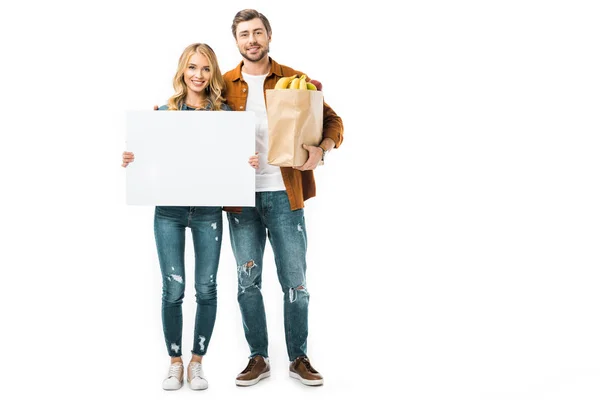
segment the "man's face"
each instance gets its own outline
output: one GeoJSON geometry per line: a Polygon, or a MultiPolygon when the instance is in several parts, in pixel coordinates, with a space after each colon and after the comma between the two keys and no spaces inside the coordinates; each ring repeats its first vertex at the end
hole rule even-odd
{"type": "Polygon", "coordinates": [[[269,44],[271,39],[268,35],[265,27],[261,20],[257,18],[248,21],[242,22],[237,26],[236,37],[236,42],[241,55],[246,59],[254,62],[259,61],[266,57],[269,51],[269,44]]]}

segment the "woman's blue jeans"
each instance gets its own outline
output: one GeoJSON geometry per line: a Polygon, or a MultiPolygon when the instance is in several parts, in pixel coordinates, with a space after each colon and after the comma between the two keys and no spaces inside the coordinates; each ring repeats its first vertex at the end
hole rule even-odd
{"type": "Polygon", "coordinates": [[[217,274],[222,238],[222,207],[197,207],[157,206],[155,210],[154,227],[155,237],[162,277],[162,320],[165,341],[168,353],[172,357],[182,356],[182,304],[185,288],[185,277],[184,256],[186,228],[191,228],[195,255],[194,279],[197,304],[195,318],[194,339],[192,353],[202,356],[206,353],[214,327],[217,308],[217,274]]]}

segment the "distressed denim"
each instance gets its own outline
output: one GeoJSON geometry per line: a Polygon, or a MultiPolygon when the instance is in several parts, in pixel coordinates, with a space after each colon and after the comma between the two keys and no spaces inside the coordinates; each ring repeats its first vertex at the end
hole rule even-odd
{"type": "Polygon", "coordinates": [[[263,259],[266,240],[268,236],[274,255],[278,278],[283,292],[285,336],[289,361],[306,354],[308,330],[308,316],[309,294],[305,286],[307,239],[303,209],[291,210],[286,190],[273,192],[257,192],[255,207],[243,207],[241,214],[228,213],[228,217],[231,242],[238,269],[238,301],[241,312],[244,331],[251,352],[250,357],[257,355],[268,357],[268,337],[265,310],[261,292],[263,259]]]}
{"type": "Polygon", "coordinates": [[[223,224],[221,207],[197,207],[157,206],[155,210],[154,227],[155,237],[162,277],[162,320],[165,341],[168,353],[171,357],[182,356],[182,304],[185,288],[185,279],[184,256],[186,228],[191,228],[195,255],[195,273],[194,277],[196,297],[196,308],[194,338],[192,353],[202,356],[206,353],[215,323],[217,307],[217,292],[216,281],[221,245],[223,224]]]}

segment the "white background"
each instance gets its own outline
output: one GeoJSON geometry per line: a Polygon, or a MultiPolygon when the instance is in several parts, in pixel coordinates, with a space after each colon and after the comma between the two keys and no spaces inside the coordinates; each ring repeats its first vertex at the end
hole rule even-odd
{"type": "MultiPolygon", "coordinates": [[[[4,3],[0,12],[1,84],[2,257],[0,398],[166,398],[200,396],[208,398],[356,398],[528,400],[596,399],[600,398],[600,284],[598,159],[600,90],[599,11],[595,1],[464,1],[370,2],[308,1],[297,3],[266,1],[201,2],[197,1],[69,1],[4,3]],[[269,247],[265,255],[264,294],[267,306],[273,376],[253,388],[235,388],[234,377],[244,367],[248,355],[236,302],[235,266],[228,240],[224,240],[218,281],[219,315],[204,367],[211,387],[205,393],[163,392],[160,386],[168,363],[160,321],[160,276],[154,242],[152,207],[125,206],[125,174],[119,163],[124,144],[124,111],[164,104],[172,91],[171,82],[180,52],[190,43],[204,41],[215,49],[224,73],[241,60],[229,29],[235,12],[245,7],[255,7],[268,16],[274,29],[271,56],[323,82],[325,99],[345,121],[345,142],[316,173],[318,196],[305,204],[309,242],[308,288],[311,294],[309,356],[327,380],[322,388],[307,388],[288,377],[282,323],[282,297],[269,247]]],[[[190,351],[194,304],[190,263],[185,305],[185,353],[190,351]]]]}

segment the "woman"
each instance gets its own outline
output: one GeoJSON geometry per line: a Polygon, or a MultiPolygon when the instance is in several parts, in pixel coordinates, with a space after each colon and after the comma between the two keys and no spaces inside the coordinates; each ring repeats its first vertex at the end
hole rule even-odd
{"type": "MultiPolygon", "coordinates": [[[[216,281],[222,234],[222,207],[204,207],[156,206],[155,210],[154,225],[155,237],[162,277],[162,319],[165,341],[171,362],[167,378],[163,382],[163,390],[177,390],[183,385],[182,336],[182,301],[184,296],[185,282],[184,256],[185,234],[186,226],[191,229],[194,244],[195,258],[195,285],[197,306],[196,311],[192,357],[187,370],[187,379],[192,389],[197,390],[206,389],[208,385],[202,369],[202,357],[206,354],[215,322],[217,303],[216,281]]],[[[185,49],[179,59],[178,69],[173,81],[175,93],[160,110],[197,110],[216,111],[231,110],[224,102],[223,93],[225,84],[218,65],[216,55],[207,44],[192,44],[185,49]]],[[[124,151],[122,167],[134,161],[134,153],[124,151]]],[[[249,163],[254,169],[258,168],[258,155],[250,156],[249,163]]]]}

